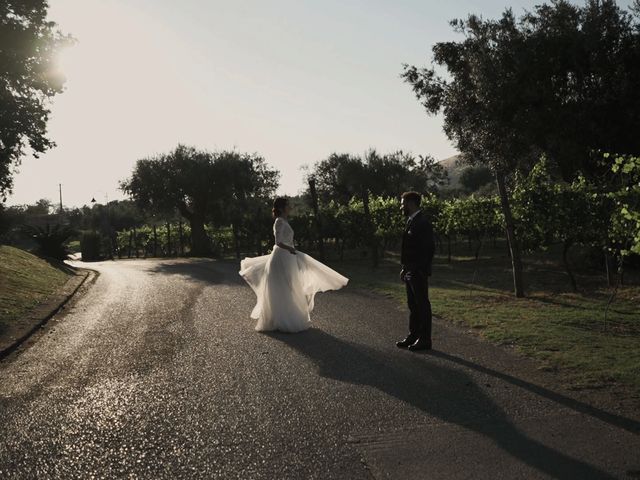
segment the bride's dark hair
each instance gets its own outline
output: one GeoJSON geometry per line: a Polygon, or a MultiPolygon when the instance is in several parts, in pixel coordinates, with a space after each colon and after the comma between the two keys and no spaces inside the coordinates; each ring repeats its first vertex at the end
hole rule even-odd
{"type": "Polygon", "coordinates": [[[274,200],[273,205],[272,213],[274,218],[281,216],[284,211],[284,210],[288,203],[288,199],[284,197],[279,197],[274,200]]]}

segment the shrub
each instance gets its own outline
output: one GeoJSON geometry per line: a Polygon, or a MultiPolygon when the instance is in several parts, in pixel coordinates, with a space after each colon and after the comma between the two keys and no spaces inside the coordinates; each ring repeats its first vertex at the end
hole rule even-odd
{"type": "Polygon", "coordinates": [[[36,253],[42,256],[62,260],[66,259],[69,253],[65,245],[69,238],[74,235],[74,230],[68,226],[57,224],[52,227],[48,224],[46,227],[28,226],[23,227],[24,231],[36,242],[37,246],[36,253]]]}
{"type": "Polygon", "coordinates": [[[82,258],[83,261],[95,261],[100,260],[101,256],[101,237],[98,232],[91,231],[87,231],[82,234],[80,241],[80,246],[82,258]]]}

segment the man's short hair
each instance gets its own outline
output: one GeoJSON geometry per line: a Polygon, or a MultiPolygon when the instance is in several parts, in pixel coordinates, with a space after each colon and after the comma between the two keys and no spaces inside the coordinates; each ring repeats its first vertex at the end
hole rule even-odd
{"type": "Polygon", "coordinates": [[[401,198],[405,200],[405,202],[411,202],[415,204],[416,206],[420,206],[421,200],[421,194],[415,191],[407,191],[409,192],[404,192],[401,197],[401,198]]]}

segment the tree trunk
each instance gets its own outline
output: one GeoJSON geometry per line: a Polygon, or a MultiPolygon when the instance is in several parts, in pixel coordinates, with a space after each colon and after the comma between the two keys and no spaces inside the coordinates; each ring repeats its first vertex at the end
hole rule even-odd
{"type": "Polygon", "coordinates": [[[131,254],[133,243],[133,230],[130,230],[129,240],[128,251],[128,258],[131,258],[131,254]]]}
{"type": "Polygon", "coordinates": [[[451,263],[452,251],[451,239],[451,235],[447,235],[447,245],[448,259],[448,263],[451,263]]]}
{"type": "Polygon", "coordinates": [[[191,230],[191,254],[195,256],[206,256],[210,255],[211,251],[208,238],[204,226],[204,219],[200,216],[194,215],[189,219],[191,230]]]}
{"type": "Polygon", "coordinates": [[[475,256],[475,258],[476,262],[479,258],[479,254],[481,249],[482,244],[482,240],[481,237],[478,237],[476,243],[475,256]]]}
{"type": "Polygon", "coordinates": [[[180,255],[184,257],[184,241],[183,228],[183,224],[180,220],[178,225],[179,231],[179,241],[180,255]]]}
{"type": "Polygon", "coordinates": [[[577,292],[577,284],[568,259],[568,252],[572,245],[572,241],[565,240],[563,243],[562,259],[565,270],[568,274],[573,292],[577,292]]]}
{"type": "Polygon", "coordinates": [[[204,214],[200,211],[196,210],[195,212],[189,209],[184,201],[177,204],[180,214],[189,221],[191,229],[191,249],[190,254],[194,256],[209,256],[211,253],[211,246],[204,227],[204,214]]]}
{"type": "Polygon", "coordinates": [[[166,223],[167,233],[167,253],[166,251],[167,256],[172,256],[172,252],[171,235],[171,230],[170,223],[168,222],[166,223]]]}
{"type": "Polygon", "coordinates": [[[324,245],[323,230],[321,221],[319,213],[319,207],[315,183],[315,179],[311,177],[309,180],[309,185],[313,211],[314,211],[314,216],[315,224],[317,232],[317,242],[319,257],[322,262],[325,258],[324,245]]]}
{"type": "Polygon", "coordinates": [[[135,257],[137,258],[139,257],[138,240],[136,228],[134,227],[133,231],[134,239],[135,257]]]}
{"type": "Polygon", "coordinates": [[[236,254],[236,258],[239,260],[241,256],[238,234],[237,224],[235,222],[233,223],[232,224],[232,229],[234,241],[234,246],[236,254]]]}
{"type": "Polygon", "coordinates": [[[497,172],[496,177],[497,183],[503,214],[505,218],[506,232],[510,256],[511,257],[515,296],[519,298],[524,297],[524,291],[523,272],[520,247],[515,232],[515,226],[513,218],[508,194],[505,182],[505,176],[503,172],[497,172]]]}
{"type": "Polygon", "coordinates": [[[378,265],[379,258],[378,257],[378,244],[374,234],[374,228],[373,223],[371,217],[369,206],[369,195],[368,190],[364,189],[362,193],[363,205],[365,220],[367,227],[367,233],[370,238],[370,245],[372,257],[373,266],[375,269],[378,265]]]}
{"type": "Polygon", "coordinates": [[[385,238],[383,242],[383,245],[380,254],[380,258],[383,259],[384,259],[387,251],[388,251],[389,247],[389,239],[387,238],[385,238]]]}
{"type": "Polygon", "coordinates": [[[121,258],[121,254],[117,241],[117,236],[116,232],[112,229],[110,232],[111,242],[112,248],[114,252],[118,255],[118,258],[121,258]]]}
{"type": "Polygon", "coordinates": [[[157,231],[155,223],[153,226],[153,256],[156,257],[157,257],[157,231]]]}

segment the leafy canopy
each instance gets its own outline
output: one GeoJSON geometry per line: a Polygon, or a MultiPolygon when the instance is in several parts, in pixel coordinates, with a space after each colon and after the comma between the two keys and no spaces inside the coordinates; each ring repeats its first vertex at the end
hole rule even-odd
{"type": "Polygon", "coordinates": [[[61,47],[70,43],[71,38],[57,31],[55,23],[47,20],[48,3],[44,0],[3,0],[0,5],[0,197],[4,201],[11,190],[13,183],[13,173],[25,154],[31,153],[36,157],[55,145],[47,136],[47,123],[50,111],[48,107],[50,99],[63,91],[64,78],[55,63],[55,56],[61,47]]]}
{"type": "Polygon", "coordinates": [[[437,43],[433,49],[433,66],[422,68],[405,65],[403,77],[430,114],[444,112],[444,130],[468,160],[487,164],[508,174],[517,168],[529,168],[544,152],[565,180],[570,181],[582,174],[594,179],[603,172],[597,151],[640,152],[640,73],[640,9],[622,10],[614,0],[589,0],[581,7],[564,0],[556,0],[538,6],[518,19],[509,8],[496,20],[486,20],[473,14],[464,20],[455,20],[450,23],[463,40],[437,43]],[[447,75],[438,73],[441,66],[447,75]]]}

